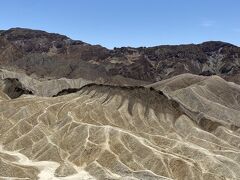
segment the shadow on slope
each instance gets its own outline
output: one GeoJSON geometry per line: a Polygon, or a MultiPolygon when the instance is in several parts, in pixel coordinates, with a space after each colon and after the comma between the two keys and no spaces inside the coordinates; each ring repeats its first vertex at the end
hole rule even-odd
{"type": "Polygon", "coordinates": [[[12,99],[18,98],[19,97],[24,94],[33,94],[33,92],[25,88],[18,79],[12,78],[7,78],[2,81],[0,86],[2,87],[2,91],[9,97],[12,99]]]}

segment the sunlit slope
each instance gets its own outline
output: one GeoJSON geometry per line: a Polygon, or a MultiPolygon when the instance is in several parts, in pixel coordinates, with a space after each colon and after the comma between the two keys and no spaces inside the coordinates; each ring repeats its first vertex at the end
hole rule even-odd
{"type": "Polygon", "coordinates": [[[206,77],[193,75],[189,74],[183,74],[175,77],[161,82],[150,85],[147,87],[152,87],[157,90],[160,90],[167,96],[180,104],[184,111],[196,121],[200,123],[202,122],[205,123],[212,121],[217,127],[217,123],[224,124],[230,128],[234,129],[238,129],[240,126],[240,86],[236,84],[228,82],[217,76],[206,77]]]}
{"type": "MultiPolygon", "coordinates": [[[[225,97],[233,93],[232,88],[235,88],[236,97],[239,92],[238,86],[227,83],[221,79],[226,85],[221,91],[222,96],[218,95],[216,90],[211,91],[203,86],[198,93],[209,97],[206,104],[215,104],[207,111],[201,100],[194,100],[195,105],[191,103],[192,94],[188,90],[192,86],[191,83],[182,88],[177,88],[173,91],[166,91],[155,84],[153,88],[162,89],[163,93],[154,89],[138,87],[118,87],[92,84],[82,87],[79,92],[67,95],[55,97],[40,97],[29,95],[24,95],[19,98],[11,100],[0,94],[0,141],[3,147],[0,153],[0,172],[2,177],[27,177],[31,179],[41,177],[42,173],[49,172],[49,176],[54,175],[59,178],[61,176],[74,177],[78,174],[90,179],[203,179],[240,179],[240,158],[238,122],[239,118],[238,104],[225,97]],[[42,169],[36,163],[43,163],[57,163],[53,168],[53,172],[42,169]],[[12,158],[21,155],[29,159],[30,163],[22,162],[12,158]],[[22,171],[18,174],[13,174],[8,171],[1,171],[1,168],[7,169],[14,168],[22,171]],[[198,120],[199,112],[210,117],[198,120]],[[186,89],[185,98],[183,94],[186,89]],[[10,154],[15,151],[19,153],[10,154]],[[225,103],[226,99],[230,101],[225,103]]],[[[161,86],[168,87],[163,82],[161,86]]],[[[220,85],[215,87],[220,91],[220,85]]],[[[218,80],[213,78],[214,82],[218,80]]]]}

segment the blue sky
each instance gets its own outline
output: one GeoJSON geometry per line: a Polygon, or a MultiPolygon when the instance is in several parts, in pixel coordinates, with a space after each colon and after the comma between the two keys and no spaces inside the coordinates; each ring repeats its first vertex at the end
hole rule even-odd
{"type": "Polygon", "coordinates": [[[0,29],[8,29],[14,27],[21,27],[44,30],[50,32],[55,32],[66,35],[72,38],[84,41],[93,44],[100,44],[109,48],[125,46],[131,46],[135,47],[144,46],[151,46],[165,44],[174,44],[197,43],[210,40],[219,40],[229,42],[240,46],[240,0],[2,0],[0,3],[0,29]]]}

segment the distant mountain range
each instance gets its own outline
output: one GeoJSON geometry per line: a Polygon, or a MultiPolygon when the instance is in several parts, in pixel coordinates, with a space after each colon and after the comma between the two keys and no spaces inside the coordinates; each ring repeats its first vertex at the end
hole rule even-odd
{"type": "Polygon", "coordinates": [[[84,78],[90,80],[94,80],[98,78],[106,79],[115,76],[148,82],[154,82],[185,73],[190,73],[198,75],[218,75],[229,81],[240,83],[239,72],[240,74],[240,48],[234,45],[228,43],[216,41],[205,42],[201,44],[177,45],[172,46],[166,45],[151,47],[142,47],[136,48],[128,47],[116,48],[110,50],[99,45],[91,45],[81,41],[71,39],[63,35],[36,30],[18,28],[14,28],[4,31],[0,31],[0,66],[6,69],[13,69],[26,72],[29,75],[40,78],[59,78],[63,77],[70,78],[84,78]]]}

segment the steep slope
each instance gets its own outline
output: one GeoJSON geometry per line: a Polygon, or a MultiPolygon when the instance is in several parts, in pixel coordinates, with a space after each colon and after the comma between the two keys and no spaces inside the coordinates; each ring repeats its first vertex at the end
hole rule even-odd
{"type": "MultiPolygon", "coordinates": [[[[229,96],[235,99],[240,95],[240,89],[238,85],[229,83],[217,77],[202,77],[191,75],[183,75],[154,85],[150,88],[138,87],[125,87],[90,84],[82,87],[79,92],[57,97],[41,97],[25,95],[12,100],[2,97],[0,104],[0,141],[2,145],[0,167],[8,170],[13,167],[21,172],[21,177],[39,177],[46,172],[49,177],[55,175],[55,177],[65,176],[69,179],[80,176],[92,179],[200,179],[206,180],[211,179],[240,179],[239,118],[239,106],[238,101],[226,100],[229,96]],[[197,96],[198,100],[190,101],[194,92],[198,87],[197,96]],[[24,158],[29,161],[17,161],[16,157],[24,158]],[[50,169],[41,168],[41,164],[49,165],[50,169]],[[209,119],[199,118],[198,113],[209,119]],[[207,104],[207,108],[201,108],[207,104]],[[185,93],[190,95],[181,96],[185,93]],[[182,82],[186,82],[182,87],[182,82]]],[[[4,177],[15,176],[7,171],[0,171],[4,177]]]]}
{"type": "Polygon", "coordinates": [[[51,80],[42,79],[40,80],[26,75],[26,74],[17,72],[0,69],[0,89],[11,98],[16,98],[24,94],[33,94],[38,96],[42,96],[49,97],[67,93],[71,92],[75,92],[85,85],[95,83],[99,84],[114,85],[118,85],[120,84],[126,86],[135,86],[139,84],[145,85],[150,84],[143,81],[126,78],[119,76],[113,76],[110,78],[104,78],[98,77],[93,81],[81,78],[75,79],[59,78],[61,79],[49,79],[51,80]]]}
{"type": "Polygon", "coordinates": [[[129,47],[117,48],[110,50],[98,45],[92,45],[79,41],[72,40],[66,36],[42,31],[18,28],[15,28],[0,32],[0,67],[26,72],[29,75],[40,78],[81,78],[93,81],[100,77],[104,79],[117,75],[122,77],[151,82],[154,82],[181,74],[186,73],[190,73],[200,75],[219,75],[227,80],[239,83],[240,65],[240,48],[230,44],[222,42],[207,42],[195,45],[194,44],[173,46],[160,46],[145,48],[146,47],[134,48],[129,47]]]}
{"type": "MultiPolygon", "coordinates": [[[[11,71],[0,69],[0,89],[6,94],[13,99],[18,97],[22,95],[23,94],[33,94],[39,96],[43,96],[50,97],[56,95],[60,92],[64,90],[71,89],[78,89],[87,84],[90,84],[94,82],[90,81],[81,78],[77,79],[67,79],[65,78],[48,80],[40,81],[37,79],[28,76],[23,73],[19,73],[11,71]]],[[[97,82],[101,82],[100,80],[97,82]]]]}
{"type": "Polygon", "coordinates": [[[179,103],[183,108],[187,110],[186,113],[196,121],[203,124],[207,126],[215,126],[213,127],[205,127],[208,128],[215,128],[211,130],[215,130],[219,125],[224,123],[224,125],[232,129],[240,127],[240,121],[239,123],[240,113],[240,86],[233,83],[226,82],[221,78],[217,76],[205,77],[198,76],[189,74],[183,74],[164,81],[146,86],[160,90],[171,99],[179,103]]]}
{"type": "Polygon", "coordinates": [[[44,32],[44,31],[33,30],[17,28],[14,28],[6,31],[3,31],[0,35],[0,63],[2,66],[6,66],[10,68],[18,68],[27,72],[27,74],[32,74],[39,77],[59,77],[80,78],[78,77],[87,78],[92,81],[97,77],[104,77],[106,73],[103,68],[87,62],[86,61],[92,60],[101,59],[105,57],[108,51],[107,49],[100,46],[93,46],[83,42],[79,41],[74,41],[67,37],[57,34],[44,32]]]}

